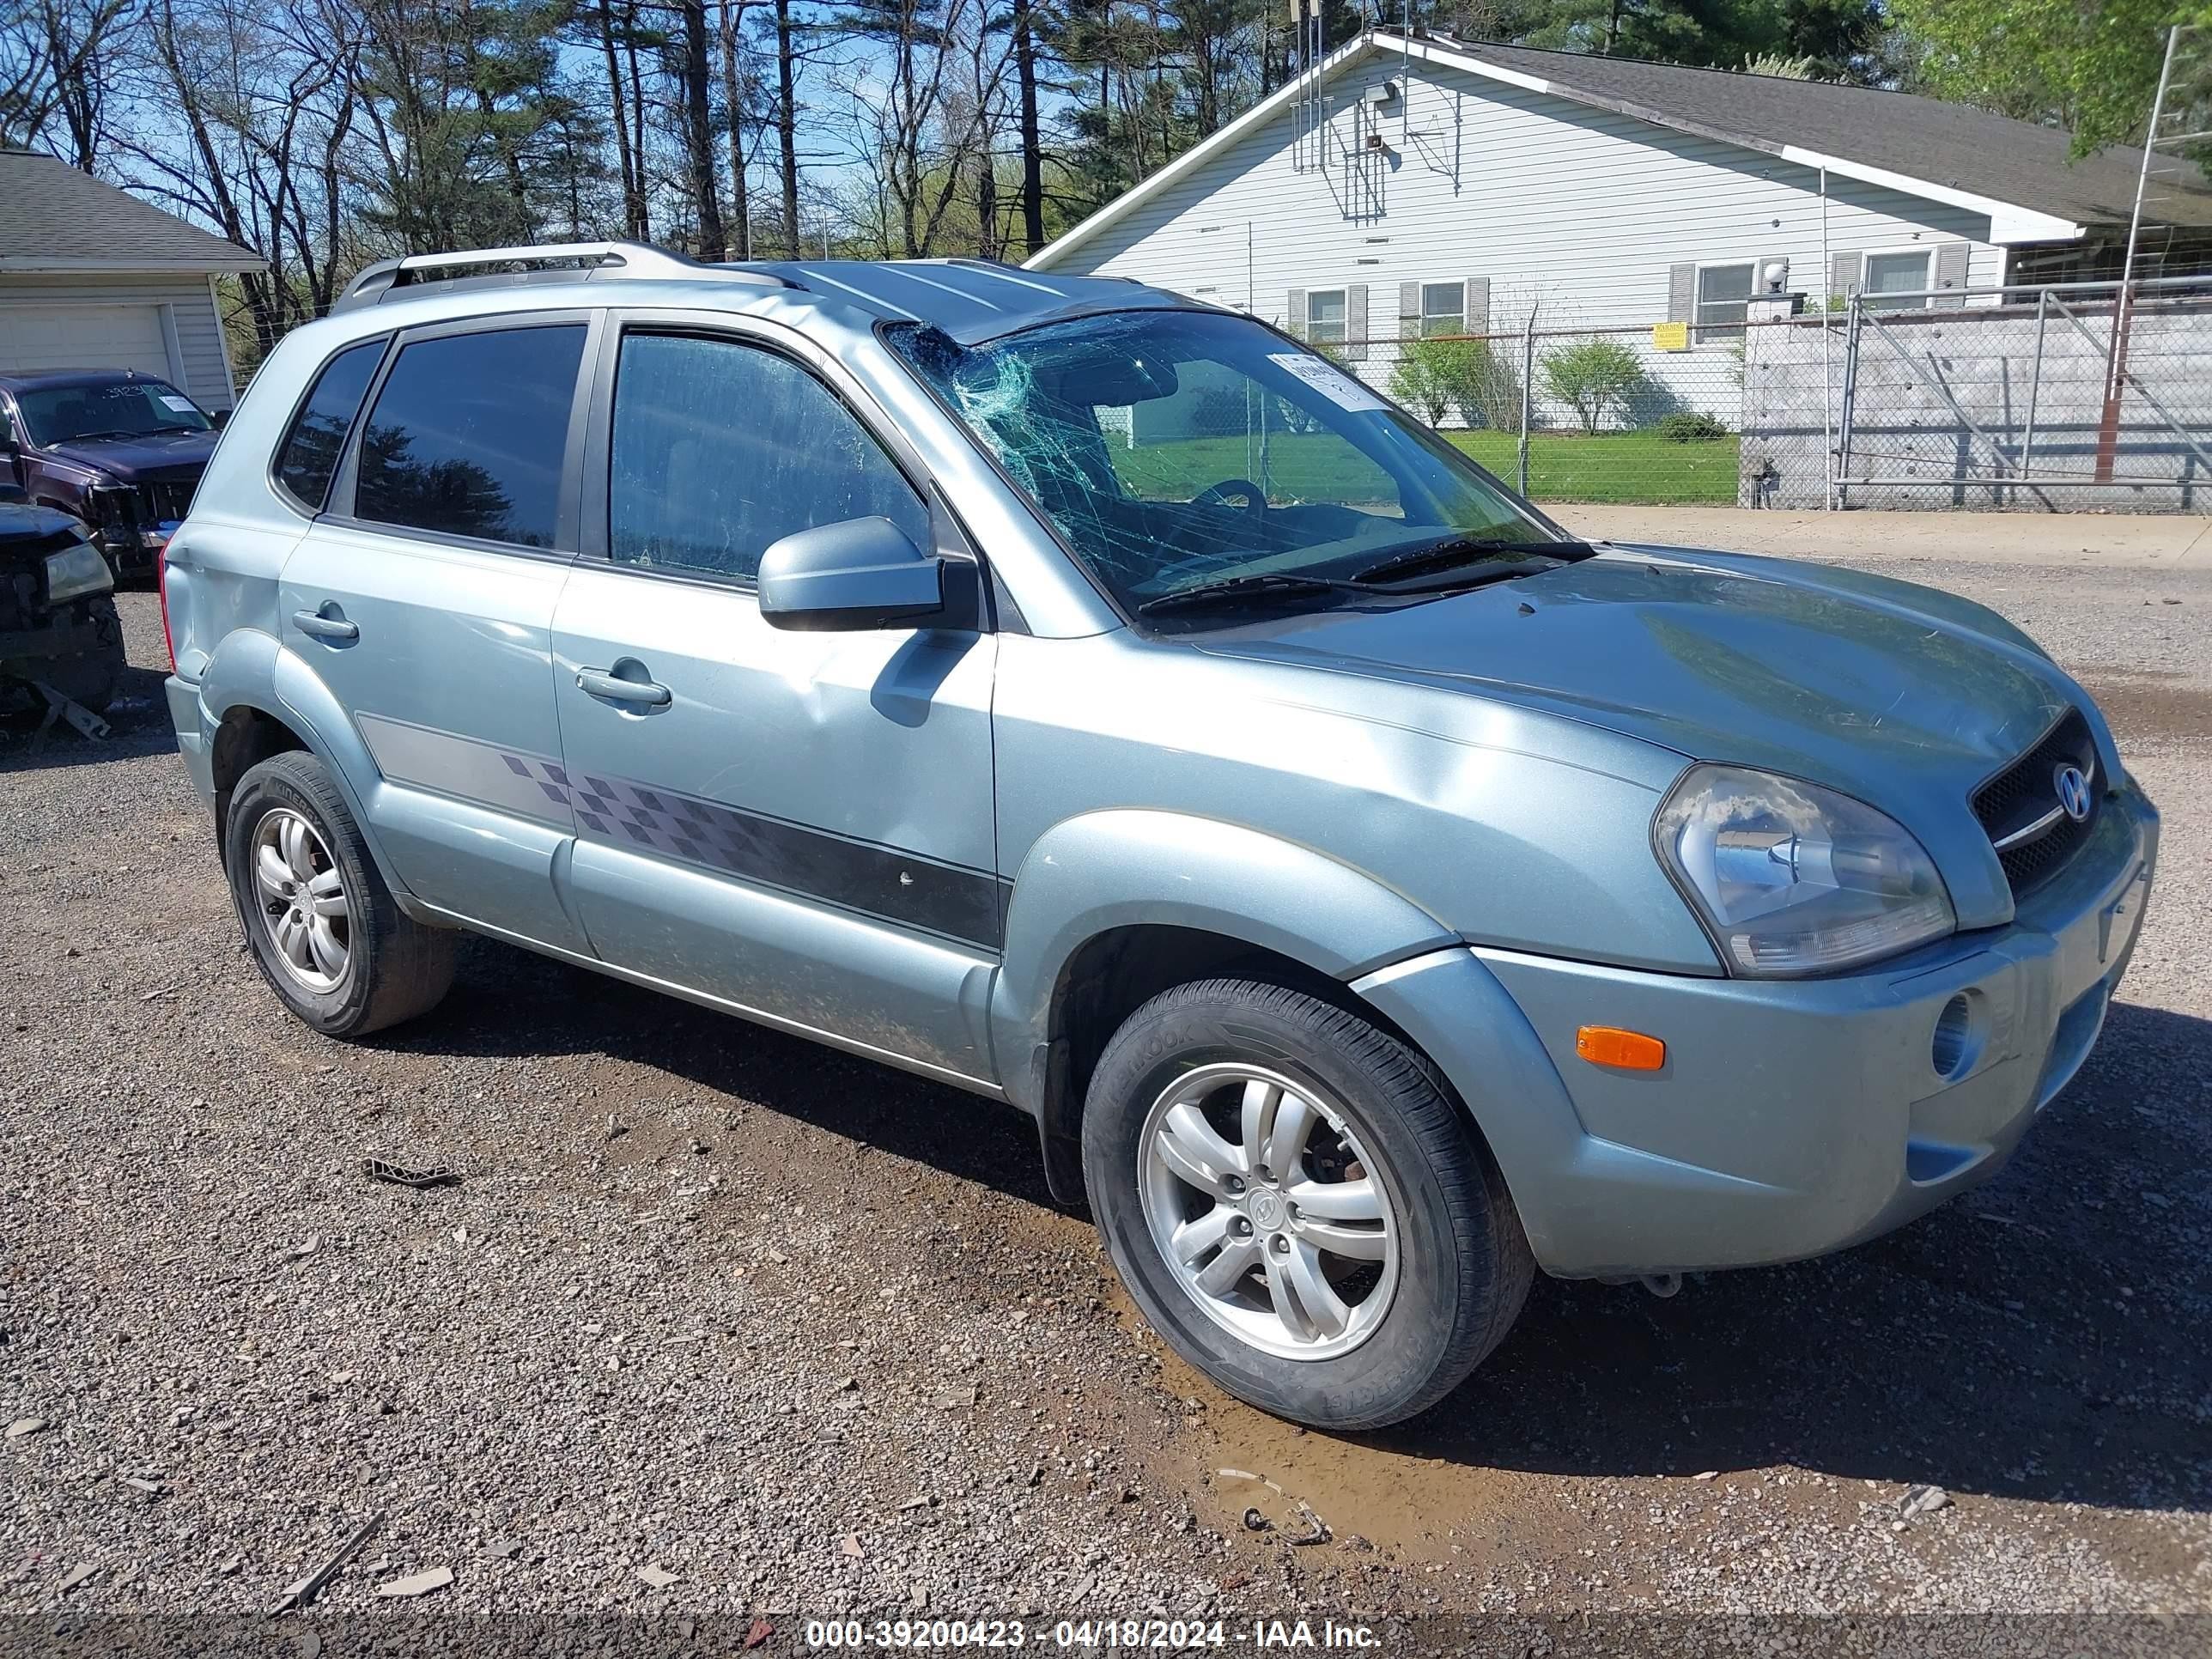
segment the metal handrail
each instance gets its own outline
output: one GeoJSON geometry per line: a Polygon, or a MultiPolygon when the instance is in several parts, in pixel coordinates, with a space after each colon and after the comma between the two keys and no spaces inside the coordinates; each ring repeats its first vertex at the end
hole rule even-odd
{"type": "Polygon", "coordinates": [[[333,307],[333,311],[375,303],[396,289],[418,286],[428,273],[511,265],[538,266],[533,271],[508,273],[488,270],[483,277],[447,279],[496,283],[503,280],[519,283],[572,275],[578,280],[607,276],[666,280],[716,280],[779,289],[796,287],[789,279],[771,272],[708,264],[648,244],[628,241],[600,241],[514,246],[409,255],[374,264],[358,274],[333,307]]]}
{"type": "MultiPolygon", "coordinates": [[[[1856,290],[1861,296],[1886,304],[1889,301],[1995,296],[2018,295],[2031,297],[2039,294],[2081,294],[2090,290],[2104,290],[2117,294],[2123,285],[2117,278],[2106,280],[2045,283],[2025,283],[1917,290],[1856,290]]],[[[2202,275],[2134,279],[2130,285],[2136,291],[2191,287],[2212,290],[2212,276],[2202,275]]],[[[1753,300],[1774,296],[1753,295],[1753,300]]]]}

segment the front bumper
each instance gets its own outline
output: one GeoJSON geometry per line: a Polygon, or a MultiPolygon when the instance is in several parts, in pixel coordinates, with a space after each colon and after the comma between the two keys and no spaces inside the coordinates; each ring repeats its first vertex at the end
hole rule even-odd
{"type": "Polygon", "coordinates": [[[1370,977],[1358,988],[1424,1046],[1456,1085],[1496,1152],[1540,1263],[1559,1276],[1614,1276],[1770,1263],[1823,1254],[1887,1231],[1992,1175],[2089,1054],[2136,939],[2156,860],[2157,812],[2132,787],[2109,798],[2089,840],[2060,875],[2028,897],[2009,926],[1959,936],[1859,975],[1796,981],[1701,979],[1645,973],[1482,949],[1440,952],[1370,977]],[[1574,1033],[1583,1024],[1627,1027],[1665,1040],[1666,1065],[1654,1073],[1615,1072],[1577,1059],[1574,1033]]]}

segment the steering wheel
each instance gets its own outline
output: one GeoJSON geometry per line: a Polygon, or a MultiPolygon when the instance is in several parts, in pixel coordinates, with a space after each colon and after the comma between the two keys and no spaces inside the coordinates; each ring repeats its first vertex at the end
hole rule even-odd
{"type": "Polygon", "coordinates": [[[1192,498],[1189,504],[1195,507],[1225,506],[1231,497],[1243,496],[1245,512],[1263,513],[1268,506],[1265,494],[1255,483],[1243,478],[1231,478],[1215,483],[1192,498]]]}

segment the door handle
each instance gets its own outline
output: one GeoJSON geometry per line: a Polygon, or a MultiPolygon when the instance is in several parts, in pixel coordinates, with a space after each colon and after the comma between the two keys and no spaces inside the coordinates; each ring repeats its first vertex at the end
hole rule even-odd
{"type": "Polygon", "coordinates": [[[666,706],[672,699],[668,687],[647,680],[633,680],[602,670],[578,669],[575,677],[576,684],[587,694],[607,700],[654,706],[666,706]]]}
{"type": "Polygon", "coordinates": [[[332,641],[349,641],[359,638],[359,626],[340,616],[326,616],[319,612],[302,610],[294,613],[292,620],[300,631],[311,637],[332,641]]]}

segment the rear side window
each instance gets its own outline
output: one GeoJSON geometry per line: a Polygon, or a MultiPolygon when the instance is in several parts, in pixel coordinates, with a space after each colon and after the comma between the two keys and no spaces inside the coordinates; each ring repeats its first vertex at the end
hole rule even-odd
{"type": "Polygon", "coordinates": [[[380,337],[343,350],[325,367],[280,449],[276,475],[288,491],[311,511],[320,512],[345,442],[386,342],[380,337]]]}
{"type": "Polygon", "coordinates": [[[360,520],[532,547],[550,547],[554,539],[566,441],[586,329],[579,324],[468,333],[418,341],[403,347],[368,416],[357,471],[354,516],[360,520]]]}
{"type": "Polygon", "coordinates": [[[930,540],[927,508],[884,451],[837,397],[805,369],[770,352],[724,340],[632,334],[622,344],[613,404],[610,495],[610,552],[617,564],[677,570],[750,584],[766,548],[786,534],[866,515],[888,517],[921,546],[930,540]]]}

